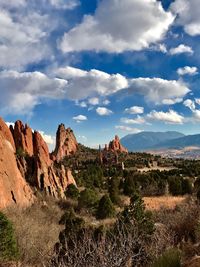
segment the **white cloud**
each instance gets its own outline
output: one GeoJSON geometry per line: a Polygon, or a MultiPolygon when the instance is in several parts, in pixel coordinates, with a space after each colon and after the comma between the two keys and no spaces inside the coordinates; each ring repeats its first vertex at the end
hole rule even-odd
{"type": "Polygon", "coordinates": [[[144,124],[146,122],[144,118],[140,116],[138,116],[134,119],[125,118],[121,118],[121,120],[119,120],[123,123],[128,124],[144,124]]]}
{"type": "Polygon", "coordinates": [[[144,108],[139,106],[133,106],[129,108],[127,108],[125,109],[125,113],[134,114],[143,114],[144,112],[144,108]]]}
{"type": "Polygon", "coordinates": [[[179,68],[177,71],[177,73],[180,75],[194,75],[198,74],[198,70],[197,67],[194,67],[186,66],[182,68],[179,68]]]}
{"type": "Polygon", "coordinates": [[[98,105],[99,103],[99,99],[96,97],[92,97],[94,98],[90,98],[88,101],[89,104],[92,105],[98,105]]]}
{"type": "Polygon", "coordinates": [[[6,10],[0,9],[0,41],[0,67],[6,68],[16,68],[20,69],[26,65],[32,63],[37,62],[47,57],[51,58],[51,49],[47,41],[48,34],[52,29],[52,25],[49,26],[49,19],[48,15],[42,15],[33,11],[25,15],[20,14],[16,15],[6,10]]]}
{"type": "MultiPolygon", "coordinates": [[[[121,91],[131,94],[142,94],[147,102],[152,102],[156,104],[169,104],[169,101],[176,103],[178,102],[190,91],[186,84],[182,81],[170,81],[157,78],[143,78],[127,79],[123,76],[119,74],[109,74],[97,70],[85,71],[78,69],[68,67],[54,72],[53,71],[50,77],[40,72],[28,72],[6,71],[0,72],[0,82],[1,86],[0,91],[1,95],[0,102],[0,111],[6,113],[27,114],[31,112],[35,106],[46,100],[51,100],[64,99],[75,100],[77,105],[80,105],[85,108],[87,105],[88,98],[105,97],[121,91]],[[54,78],[55,75],[61,78],[54,78]]],[[[108,100],[105,104],[109,104],[108,100]]],[[[104,103],[100,101],[100,105],[104,103]]]]}
{"type": "Polygon", "coordinates": [[[195,102],[199,105],[200,105],[200,98],[195,98],[195,102]]]}
{"type": "Polygon", "coordinates": [[[50,0],[51,5],[58,9],[67,9],[71,10],[78,6],[81,3],[77,0],[67,0],[69,1],[63,0],[50,0]]]}
{"type": "Polygon", "coordinates": [[[200,99],[195,99],[194,101],[190,99],[186,99],[188,100],[185,100],[183,104],[187,107],[192,111],[193,116],[192,118],[195,123],[196,121],[199,122],[200,120],[200,110],[196,109],[196,107],[195,102],[198,105],[200,105],[200,99]]]}
{"type": "Polygon", "coordinates": [[[194,111],[196,107],[195,106],[195,102],[190,99],[187,99],[183,102],[184,106],[185,106],[189,108],[190,110],[194,111]]]}
{"type": "Polygon", "coordinates": [[[173,103],[180,102],[180,98],[182,98],[190,91],[186,84],[182,81],[169,80],[165,80],[160,78],[137,78],[135,79],[130,79],[129,84],[129,89],[128,89],[130,93],[137,93],[143,95],[146,100],[146,101],[155,103],[156,105],[161,104],[169,104],[169,100],[173,103]]]}
{"type": "Polygon", "coordinates": [[[181,43],[178,47],[172,48],[169,50],[169,53],[172,55],[180,54],[184,53],[193,54],[194,52],[192,48],[192,47],[182,44],[181,43]]]}
{"type": "Polygon", "coordinates": [[[83,99],[97,94],[101,96],[104,96],[112,94],[120,90],[124,89],[128,87],[128,83],[127,79],[123,76],[119,74],[113,74],[111,75],[107,73],[97,70],[93,69],[89,71],[85,71],[75,68],[69,67],[64,68],[59,68],[56,72],[57,76],[68,81],[67,94],[70,99],[83,99]]]}
{"type": "Polygon", "coordinates": [[[27,114],[31,112],[34,107],[39,104],[42,99],[63,99],[65,96],[64,88],[67,84],[67,81],[63,80],[55,79],[51,79],[44,74],[39,72],[31,72],[21,73],[14,71],[4,71],[0,73],[0,82],[1,86],[0,91],[1,91],[0,106],[0,110],[5,113],[27,114]]]}
{"type": "Polygon", "coordinates": [[[110,101],[107,99],[103,101],[102,104],[107,106],[108,105],[110,104],[110,101]]]}
{"type": "Polygon", "coordinates": [[[87,120],[87,116],[83,115],[80,115],[73,117],[73,120],[77,121],[75,122],[79,122],[86,121],[87,120]]]}
{"type": "Polygon", "coordinates": [[[15,123],[13,122],[6,122],[7,126],[10,127],[10,126],[14,127],[15,123]]]}
{"type": "Polygon", "coordinates": [[[107,116],[112,114],[113,112],[110,110],[104,107],[98,107],[96,110],[97,114],[101,116],[107,116]]]}
{"type": "Polygon", "coordinates": [[[159,111],[159,112],[154,110],[150,112],[147,116],[149,119],[153,120],[160,121],[171,124],[182,124],[184,121],[184,117],[179,114],[175,111],[174,110],[170,110],[167,112],[159,111]]]}
{"type": "Polygon", "coordinates": [[[43,131],[39,131],[39,132],[43,138],[45,142],[49,145],[54,145],[55,144],[55,140],[56,140],[55,136],[52,136],[47,134],[43,131]]]}
{"type": "Polygon", "coordinates": [[[192,36],[200,35],[200,17],[199,0],[176,0],[171,6],[171,10],[176,14],[178,15],[176,21],[178,25],[182,25],[183,26],[186,33],[192,36]]]}
{"type": "Polygon", "coordinates": [[[101,0],[99,3],[94,15],[85,15],[82,22],[64,35],[59,46],[63,52],[67,52],[87,50],[104,51],[118,53],[129,50],[141,50],[149,47],[150,44],[158,42],[162,40],[174,20],[172,13],[164,11],[160,2],[153,0],[122,0],[101,0]]]}
{"type": "Polygon", "coordinates": [[[115,128],[120,130],[125,131],[132,133],[138,133],[142,132],[142,130],[135,128],[124,126],[120,125],[116,125],[118,126],[115,126],[115,128]]]}

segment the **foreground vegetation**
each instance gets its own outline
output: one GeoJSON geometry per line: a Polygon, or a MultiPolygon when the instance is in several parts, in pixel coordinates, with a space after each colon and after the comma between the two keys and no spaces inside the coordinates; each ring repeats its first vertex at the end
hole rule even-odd
{"type": "Polygon", "coordinates": [[[65,159],[63,163],[74,170],[74,175],[78,187],[71,185],[66,189],[66,199],[56,200],[37,192],[38,201],[29,209],[22,211],[15,209],[6,210],[0,217],[0,223],[2,231],[11,246],[0,248],[0,262],[20,261],[21,266],[28,266],[32,267],[41,266],[51,267],[62,266],[70,267],[75,266],[85,267],[100,266],[119,267],[140,266],[179,267],[188,262],[196,255],[200,255],[200,211],[199,207],[200,195],[200,162],[196,161],[173,160],[156,157],[146,154],[132,154],[126,155],[120,154],[116,162],[115,155],[111,155],[106,163],[100,164],[98,157],[98,152],[87,149],[87,157],[83,157],[83,153],[78,154],[73,157],[65,159]],[[158,199],[165,196],[181,200],[172,205],[160,205],[159,209],[145,205],[147,199],[158,199]],[[158,166],[168,166],[168,170],[160,171],[158,166]],[[148,168],[147,172],[139,171],[144,167],[148,168]],[[150,168],[155,164],[158,169],[150,168]],[[8,223],[1,224],[1,220],[8,223]]]}

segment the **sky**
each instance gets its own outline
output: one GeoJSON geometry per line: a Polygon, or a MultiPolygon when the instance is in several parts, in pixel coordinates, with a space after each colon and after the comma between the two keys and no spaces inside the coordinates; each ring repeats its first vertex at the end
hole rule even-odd
{"type": "Polygon", "coordinates": [[[28,124],[33,128],[40,131],[52,149],[58,124],[62,123],[73,129],[79,142],[92,147],[106,143],[117,133],[121,138],[126,135],[143,131],[177,131],[187,134],[193,134],[200,133],[200,90],[199,86],[200,78],[200,15],[199,0],[61,0],[0,0],[0,114],[8,124],[19,119],[28,124]]]}

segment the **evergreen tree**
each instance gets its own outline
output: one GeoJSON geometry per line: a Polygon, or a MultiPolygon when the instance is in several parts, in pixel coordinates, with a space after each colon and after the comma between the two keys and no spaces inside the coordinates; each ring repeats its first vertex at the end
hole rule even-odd
{"type": "Polygon", "coordinates": [[[100,199],[97,211],[97,218],[99,219],[103,219],[110,218],[114,217],[115,213],[115,209],[111,200],[109,196],[107,195],[105,195],[100,199]]]}
{"type": "Polygon", "coordinates": [[[18,251],[17,244],[14,234],[14,230],[12,224],[2,212],[0,212],[0,260],[12,260],[17,259],[17,258],[19,255],[18,251]]]}

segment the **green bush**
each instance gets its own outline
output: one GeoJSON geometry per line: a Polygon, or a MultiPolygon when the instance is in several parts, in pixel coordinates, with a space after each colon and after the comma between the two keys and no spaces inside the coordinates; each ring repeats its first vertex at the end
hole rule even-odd
{"type": "Polygon", "coordinates": [[[120,205],[121,202],[119,189],[120,185],[120,181],[118,177],[113,177],[110,181],[109,186],[108,192],[109,190],[109,196],[110,198],[113,203],[113,204],[120,205]]]}
{"type": "Polygon", "coordinates": [[[0,260],[13,260],[17,259],[19,255],[18,251],[17,244],[14,234],[14,230],[12,224],[2,212],[0,212],[0,260]]]}
{"type": "Polygon", "coordinates": [[[192,192],[192,185],[189,179],[183,179],[182,182],[182,192],[183,196],[185,194],[191,194],[192,192]]]}
{"type": "Polygon", "coordinates": [[[168,181],[169,185],[169,190],[171,194],[175,196],[183,194],[182,193],[182,182],[180,177],[170,177],[168,181]]]}
{"type": "Polygon", "coordinates": [[[79,198],[78,199],[78,207],[81,208],[95,208],[97,206],[98,200],[98,196],[96,192],[94,190],[90,189],[87,189],[83,190],[80,194],[79,198]]]}
{"type": "Polygon", "coordinates": [[[181,267],[181,258],[179,250],[172,248],[163,253],[155,262],[152,267],[181,267]]]}
{"type": "Polygon", "coordinates": [[[65,192],[66,197],[68,197],[74,199],[78,199],[79,195],[79,191],[77,187],[73,184],[70,184],[67,188],[65,192]]]}
{"type": "Polygon", "coordinates": [[[125,179],[123,187],[123,191],[125,195],[130,196],[136,191],[136,188],[134,180],[132,176],[127,176],[125,179]]]}
{"type": "Polygon", "coordinates": [[[115,209],[113,204],[109,196],[107,195],[105,195],[100,199],[97,211],[97,217],[98,219],[102,219],[111,218],[115,216],[115,209]]]}

